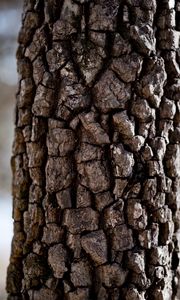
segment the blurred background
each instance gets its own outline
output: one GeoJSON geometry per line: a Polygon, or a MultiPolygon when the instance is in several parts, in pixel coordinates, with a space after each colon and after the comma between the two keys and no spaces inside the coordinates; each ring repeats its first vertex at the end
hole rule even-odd
{"type": "Polygon", "coordinates": [[[11,176],[10,161],[14,126],[13,121],[16,87],[17,82],[16,61],[15,55],[17,46],[17,37],[21,22],[22,5],[23,0],[0,0],[0,226],[1,230],[0,247],[0,300],[5,300],[6,298],[5,289],[6,271],[9,259],[12,234],[12,209],[11,186],[11,176]]]}

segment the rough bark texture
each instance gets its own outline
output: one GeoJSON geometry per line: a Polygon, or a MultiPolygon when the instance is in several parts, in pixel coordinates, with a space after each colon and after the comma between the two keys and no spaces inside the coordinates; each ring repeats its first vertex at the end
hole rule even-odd
{"type": "Polygon", "coordinates": [[[25,0],[24,7],[22,28],[19,35],[19,47],[17,53],[19,78],[15,122],[15,136],[12,161],[13,179],[13,204],[14,234],[7,283],[8,299],[53,300],[59,299],[74,300],[145,300],[169,300],[176,299],[179,271],[179,253],[178,230],[180,202],[180,55],[179,47],[180,21],[180,1],[130,0],[73,0],[51,0],[43,1],[25,0]]]}

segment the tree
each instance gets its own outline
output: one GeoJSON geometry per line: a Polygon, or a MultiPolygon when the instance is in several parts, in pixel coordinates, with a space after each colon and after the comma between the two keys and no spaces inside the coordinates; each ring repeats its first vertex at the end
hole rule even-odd
{"type": "Polygon", "coordinates": [[[143,300],[165,300],[176,299],[179,271],[178,219],[179,214],[180,164],[180,78],[179,32],[180,28],[179,1],[131,0],[96,0],[92,1],[78,0],[49,0],[45,1],[25,0],[17,54],[17,60],[19,76],[19,88],[17,94],[14,143],[12,160],[13,180],[13,205],[14,233],[10,263],[8,268],[7,283],[8,299],[31,299],[104,300],[108,299],[143,300]]]}

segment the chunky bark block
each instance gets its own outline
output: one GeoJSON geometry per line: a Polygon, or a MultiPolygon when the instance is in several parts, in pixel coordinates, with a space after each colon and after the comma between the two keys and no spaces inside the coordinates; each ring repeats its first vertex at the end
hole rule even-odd
{"type": "Polygon", "coordinates": [[[43,210],[35,204],[29,204],[28,209],[28,211],[25,211],[23,216],[24,224],[24,228],[26,235],[26,239],[28,242],[34,240],[38,238],[40,231],[41,227],[44,225],[44,221],[43,210]]]}
{"type": "Polygon", "coordinates": [[[29,167],[40,167],[43,163],[44,162],[45,150],[44,146],[40,143],[27,143],[27,153],[29,161],[29,167]]]}
{"type": "Polygon", "coordinates": [[[146,99],[137,98],[132,104],[132,108],[131,109],[132,115],[133,115],[137,118],[142,122],[146,122],[152,120],[150,119],[154,117],[154,112],[149,105],[146,99]]]}
{"type": "Polygon", "coordinates": [[[86,253],[90,255],[91,259],[94,261],[95,265],[105,264],[103,263],[107,262],[107,240],[105,235],[103,231],[101,230],[91,233],[86,235],[81,238],[81,243],[82,247],[86,252],[86,253]]]}
{"type": "Polygon", "coordinates": [[[118,287],[122,286],[125,281],[127,275],[127,271],[123,270],[118,264],[113,264],[111,265],[104,265],[97,268],[97,275],[96,273],[97,278],[97,282],[110,288],[110,287],[114,286],[118,287]]]}
{"type": "Polygon", "coordinates": [[[78,288],[73,292],[69,292],[67,295],[67,300],[81,300],[88,299],[89,297],[89,289],[87,288],[78,288]]]}
{"type": "Polygon", "coordinates": [[[74,176],[72,168],[72,162],[70,158],[68,157],[60,157],[54,158],[54,157],[48,159],[46,167],[46,179],[47,177],[46,187],[47,191],[52,192],[57,192],[61,190],[69,187],[72,182],[74,176]]]}
{"type": "Polygon", "coordinates": [[[75,287],[79,287],[81,286],[85,287],[86,286],[90,286],[92,283],[92,279],[91,270],[90,266],[87,261],[79,261],[81,262],[76,262],[72,264],[71,269],[71,273],[70,277],[72,282],[75,287]]]}
{"type": "Polygon", "coordinates": [[[169,177],[175,177],[180,176],[180,158],[179,160],[180,154],[180,146],[179,144],[171,145],[171,144],[167,146],[167,151],[165,156],[166,160],[166,164],[167,172],[169,177]]]}
{"type": "Polygon", "coordinates": [[[94,4],[93,2],[90,6],[89,26],[91,30],[99,30],[97,31],[105,30],[103,31],[109,30],[114,31],[114,30],[116,26],[117,19],[116,18],[118,14],[119,4],[120,3],[116,0],[113,0],[110,5],[104,1],[102,0],[96,0],[94,4]]]}
{"type": "Polygon", "coordinates": [[[139,251],[141,252],[128,252],[127,259],[128,257],[128,263],[127,263],[129,268],[135,272],[138,273],[145,272],[145,268],[144,255],[144,251],[139,251]]]}
{"type": "Polygon", "coordinates": [[[80,233],[83,231],[85,231],[98,230],[99,214],[91,208],[80,208],[78,209],[66,209],[64,212],[63,221],[63,225],[67,226],[67,228],[71,233],[76,234],[80,233]]]}
{"type": "Polygon", "coordinates": [[[81,252],[82,248],[81,247],[81,243],[80,234],[73,234],[69,232],[67,234],[67,245],[74,253],[74,258],[78,258],[78,260],[81,256],[81,252]]]}
{"type": "Polygon", "coordinates": [[[150,264],[157,265],[167,265],[167,262],[168,264],[170,258],[169,255],[168,250],[168,246],[159,246],[159,247],[151,249],[150,256],[150,264]]]}
{"type": "Polygon", "coordinates": [[[54,127],[56,128],[51,128],[50,124],[49,127],[49,133],[47,139],[48,154],[51,156],[64,156],[68,155],[74,150],[75,146],[75,135],[73,131],[69,129],[60,128],[54,127]]]}
{"type": "Polygon", "coordinates": [[[85,130],[87,131],[88,135],[92,136],[92,139],[94,143],[98,145],[105,144],[109,144],[110,142],[109,138],[107,134],[100,125],[100,124],[95,121],[96,120],[91,120],[91,117],[89,113],[88,114],[82,115],[80,118],[80,119],[85,130]]]}
{"type": "Polygon", "coordinates": [[[39,290],[31,290],[28,292],[29,298],[29,299],[33,300],[31,299],[38,300],[42,300],[47,297],[48,297],[49,300],[57,300],[59,299],[59,295],[55,292],[49,289],[44,287],[39,290]]]}
{"type": "Polygon", "coordinates": [[[126,108],[127,100],[129,100],[131,96],[131,93],[130,84],[126,84],[126,85],[116,77],[114,73],[110,70],[108,70],[102,75],[101,79],[97,82],[92,91],[93,92],[93,96],[95,100],[95,104],[103,113],[107,113],[115,109],[123,108],[124,109],[126,108]]]}
{"type": "Polygon", "coordinates": [[[55,224],[49,224],[45,227],[44,227],[43,231],[42,242],[46,243],[48,245],[56,243],[62,241],[63,239],[64,229],[59,226],[55,224]]]}
{"type": "Polygon", "coordinates": [[[80,175],[81,184],[86,186],[88,188],[94,193],[99,193],[108,190],[110,187],[110,182],[109,173],[106,162],[100,161],[90,161],[86,163],[82,163],[77,165],[77,169],[80,175]]]}
{"type": "Polygon", "coordinates": [[[34,100],[33,109],[32,107],[33,112],[36,116],[49,117],[50,117],[52,112],[54,99],[54,92],[53,90],[41,85],[39,85],[37,89],[36,94],[34,100]]]}
{"type": "Polygon", "coordinates": [[[65,264],[67,260],[67,252],[63,245],[62,244],[58,244],[49,248],[48,255],[48,262],[51,267],[53,271],[53,275],[57,278],[62,278],[64,274],[68,269],[67,269],[65,264]]]}
{"type": "Polygon", "coordinates": [[[95,145],[89,144],[87,142],[85,143],[80,144],[76,150],[75,154],[75,158],[78,164],[79,163],[94,160],[101,160],[103,157],[103,149],[100,148],[95,145]]]}
{"type": "Polygon", "coordinates": [[[70,188],[66,188],[68,189],[65,189],[57,193],[56,194],[57,202],[60,208],[63,209],[67,208],[71,208],[72,204],[71,199],[71,192],[70,188]]]}
{"type": "Polygon", "coordinates": [[[163,86],[167,76],[165,71],[164,60],[160,58],[155,57],[151,59],[148,59],[148,67],[146,70],[146,72],[142,78],[140,84],[137,84],[138,88],[138,92],[140,96],[146,99],[148,99],[149,103],[154,107],[159,107],[162,95],[163,95],[163,86]]]}
{"type": "Polygon", "coordinates": [[[117,251],[122,251],[126,250],[131,249],[134,247],[133,237],[133,233],[131,229],[130,229],[125,225],[120,225],[113,228],[112,233],[111,240],[112,238],[112,249],[116,250],[117,251]]]}
{"type": "Polygon", "coordinates": [[[44,264],[43,259],[44,258],[37,256],[39,255],[33,254],[32,253],[28,255],[24,261],[23,267],[24,277],[24,283],[26,288],[29,289],[35,287],[39,285],[40,281],[43,277],[47,275],[48,269],[46,265],[44,264]]]}
{"type": "Polygon", "coordinates": [[[124,203],[122,199],[119,199],[118,201],[111,205],[107,208],[104,209],[104,227],[107,228],[113,228],[118,225],[123,224],[125,222],[124,215],[124,203]]]}
{"type": "Polygon", "coordinates": [[[112,156],[114,167],[114,175],[117,177],[127,177],[131,175],[133,170],[134,162],[133,154],[125,150],[122,144],[120,144],[116,146],[112,146],[112,156]]]}
{"type": "MultiPolygon", "coordinates": [[[[97,75],[99,73],[103,66],[103,62],[106,57],[106,54],[103,47],[101,47],[101,42],[99,48],[96,38],[93,44],[90,40],[87,42],[85,34],[83,34],[74,42],[73,43],[73,54],[74,58],[78,64],[78,66],[88,86],[91,86],[97,75]]],[[[96,35],[97,39],[102,37],[101,36],[105,33],[97,33],[96,35]]],[[[105,37],[103,35],[102,39],[105,37]]]]}
{"type": "Polygon", "coordinates": [[[127,209],[127,214],[128,224],[132,226],[135,229],[139,230],[144,229],[146,228],[148,219],[147,218],[147,214],[146,209],[140,204],[141,203],[135,200],[137,199],[130,199],[128,200],[127,209]]]}
{"type": "Polygon", "coordinates": [[[130,35],[136,44],[138,48],[140,53],[147,55],[148,55],[155,52],[155,40],[152,28],[149,25],[143,24],[143,27],[142,25],[139,27],[135,25],[132,25],[130,28],[130,35]]]}
{"type": "Polygon", "coordinates": [[[140,73],[141,70],[142,60],[141,56],[137,55],[136,53],[132,53],[131,55],[122,56],[121,58],[117,58],[113,59],[111,66],[111,69],[125,82],[131,82],[136,80],[136,76],[140,73]]]}
{"type": "Polygon", "coordinates": [[[95,195],[95,200],[96,208],[98,211],[102,211],[105,207],[112,203],[114,200],[110,192],[109,191],[107,192],[103,192],[95,195]]]}
{"type": "Polygon", "coordinates": [[[126,137],[127,138],[132,138],[135,134],[135,124],[132,117],[132,120],[128,118],[127,111],[124,111],[119,113],[114,114],[113,119],[114,125],[122,136],[126,137]]]}

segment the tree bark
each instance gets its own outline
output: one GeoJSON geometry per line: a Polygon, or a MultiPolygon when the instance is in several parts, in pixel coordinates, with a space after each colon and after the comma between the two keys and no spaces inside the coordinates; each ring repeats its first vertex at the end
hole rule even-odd
{"type": "Polygon", "coordinates": [[[180,32],[180,1],[130,0],[96,0],[92,1],[78,0],[49,0],[45,1],[25,0],[17,54],[19,85],[17,96],[12,164],[13,178],[13,204],[14,234],[7,278],[8,299],[54,300],[58,299],[77,300],[119,300],[167,300],[178,299],[177,292],[179,273],[179,249],[178,234],[180,199],[180,68],[179,36],[180,32]]]}

